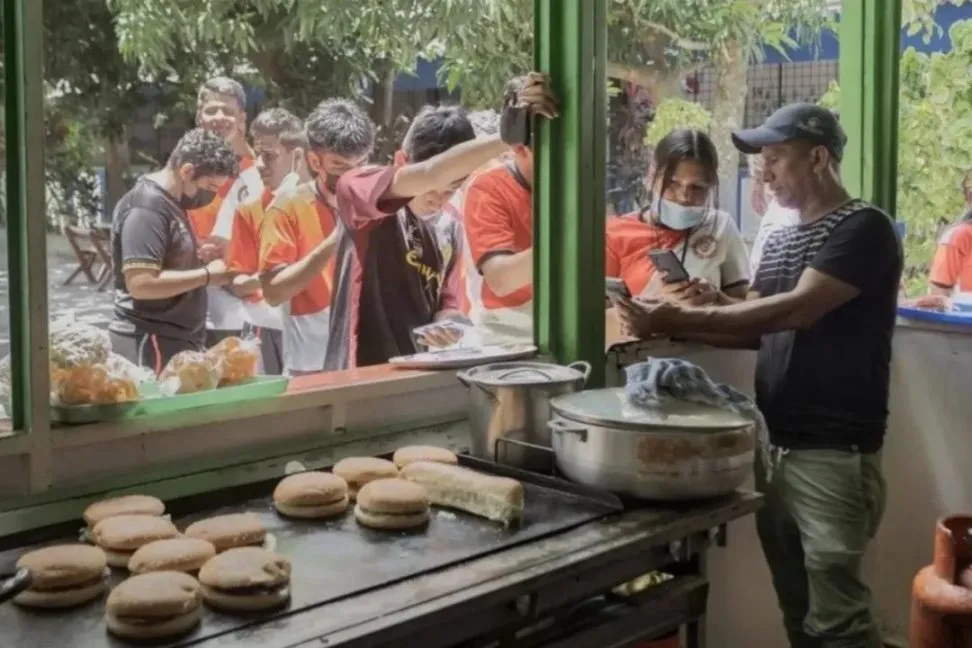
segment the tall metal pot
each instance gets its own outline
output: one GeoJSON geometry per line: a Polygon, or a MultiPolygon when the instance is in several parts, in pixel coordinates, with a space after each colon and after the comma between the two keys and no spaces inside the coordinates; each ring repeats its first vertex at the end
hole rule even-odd
{"type": "Polygon", "coordinates": [[[567,366],[538,362],[521,361],[488,364],[457,372],[457,379],[469,388],[469,421],[471,436],[471,452],[474,456],[495,461],[523,469],[548,472],[552,462],[550,430],[548,424],[550,417],[550,400],[555,397],[583,390],[592,367],[586,362],[576,362],[567,366]]]}

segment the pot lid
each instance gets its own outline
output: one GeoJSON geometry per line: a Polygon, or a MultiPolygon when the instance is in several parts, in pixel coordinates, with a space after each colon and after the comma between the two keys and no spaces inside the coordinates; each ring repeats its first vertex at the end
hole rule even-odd
{"type": "Polygon", "coordinates": [[[460,372],[456,375],[462,382],[497,387],[511,385],[520,385],[524,386],[576,382],[585,382],[591,367],[585,362],[577,362],[567,366],[541,362],[514,361],[488,364],[471,368],[460,372]]]}
{"type": "Polygon", "coordinates": [[[554,398],[550,404],[552,411],[561,416],[579,422],[631,429],[658,427],[704,430],[720,430],[740,428],[750,425],[751,421],[737,414],[711,406],[673,399],[664,400],[658,408],[647,408],[632,404],[629,400],[625,388],[610,388],[583,391],[554,398]]]}

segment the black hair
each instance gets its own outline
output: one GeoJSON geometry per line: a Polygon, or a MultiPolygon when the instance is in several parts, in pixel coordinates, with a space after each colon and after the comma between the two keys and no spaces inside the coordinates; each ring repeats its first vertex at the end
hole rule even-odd
{"type": "Polygon", "coordinates": [[[201,177],[236,177],[239,173],[239,160],[234,150],[224,138],[216,134],[201,128],[194,128],[183,135],[176,144],[168,160],[168,166],[174,170],[185,164],[192,164],[194,169],[192,179],[197,179],[201,177]]]}
{"type": "Polygon", "coordinates": [[[262,111],[251,124],[250,131],[252,136],[265,136],[276,137],[286,149],[291,150],[298,148],[306,148],[306,138],[304,134],[304,126],[302,120],[288,110],[278,107],[274,107],[262,111]]]}
{"type": "Polygon", "coordinates": [[[464,109],[457,106],[425,106],[414,118],[404,138],[402,148],[410,162],[421,162],[440,154],[462,143],[476,138],[475,130],[464,109]]]}
{"type": "Polygon", "coordinates": [[[678,163],[684,160],[696,161],[701,165],[706,180],[710,185],[716,204],[718,199],[718,152],[710,137],[705,132],[689,129],[677,129],[672,131],[659,141],[655,147],[653,157],[653,173],[650,179],[649,192],[653,194],[655,185],[661,173],[662,181],[660,193],[664,194],[670,184],[678,163]]]}
{"type": "Polygon", "coordinates": [[[369,154],[374,146],[375,134],[375,126],[365,112],[356,104],[350,100],[330,99],[320,103],[306,119],[304,129],[308,144],[313,149],[319,149],[348,158],[356,158],[369,154]]]}
{"type": "Polygon", "coordinates": [[[243,86],[237,81],[231,78],[223,76],[210,78],[200,86],[197,96],[197,108],[201,108],[211,95],[217,95],[233,97],[242,112],[246,113],[246,95],[243,86]]]}

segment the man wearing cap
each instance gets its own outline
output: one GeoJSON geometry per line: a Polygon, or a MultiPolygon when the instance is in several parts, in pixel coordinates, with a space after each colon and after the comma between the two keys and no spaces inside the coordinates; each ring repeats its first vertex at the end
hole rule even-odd
{"type": "Polygon", "coordinates": [[[849,196],[838,175],[846,138],[834,114],[813,104],[791,104],[778,110],[760,127],[733,134],[734,143],[744,154],[762,153],[764,179],[781,205],[799,211],[800,224],[779,229],[769,236],[748,299],[735,301],[697,280],[686,283],[682,301],[617,301],[619,313],[636,335],[676,334],[727,346],[759,344],[755,396],[769,428],[769,446],[756,467],[757,484],[767,497],[765,507],[756,515],[760,539],[770,567],[791,646],[881,648],[881,639],[869,609],[870,591],[861,578],[861,559],[880,522],[885,494],[879,456],[886,428],[892,335],[903,254],[893,221],[873,205],[849,196]]]}

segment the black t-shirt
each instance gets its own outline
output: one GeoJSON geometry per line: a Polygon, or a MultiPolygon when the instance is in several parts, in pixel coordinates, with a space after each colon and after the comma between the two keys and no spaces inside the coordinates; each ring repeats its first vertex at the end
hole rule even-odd
{"type": "Polygon", "coordinates": [[[763,336],[757,362],[756,387],[757,402],[765,417],[773,444],[794,449],[857,449],[863,452],[876,452],[882,445],[887,423],[892,337],[895,323],[897,294],[903,265],[903,250],[892,219],[865,201],[854,200],[812,224],[784,227],[769,236],[752,288],[764,298],[793,290],[804,270],[810,268],[858,288],[860,295],[826,315],[808,329],[784,332],[763,336]]]}
{"type": "Polygon", "coordinates": [[[197,252],[197,243],[184,212],[169,193],[151,179],[143,177],[121,198],[114,211],[112,227],[112,256],[114,292],[114,317],[108,329],[123,334],[147,333],[200,344],[204,343],[207,306],[206,289],[201,287],[167,299],[145,300],[134,299],[127,291],[123,270],[137,268],[160,270],[189,270],[202,267],[197,252]]]}
{"type": "Polygon", "coordinates": [[[336,256],[334,289],[331,300],[330,333],[325,363],[326,371],[382,364],[397,356],[418,352],[412,332],[415,328],[432,323],[436,314],[445,308],[454,291],[455,273],[460,256],[462,238],[458,221],[443,212],[428,220],[417,217],[398,199],[378,206],[376,198],[392,180],[395,168],[356,169],[342,177],[338,190],[340,236],[336,256]]]}

